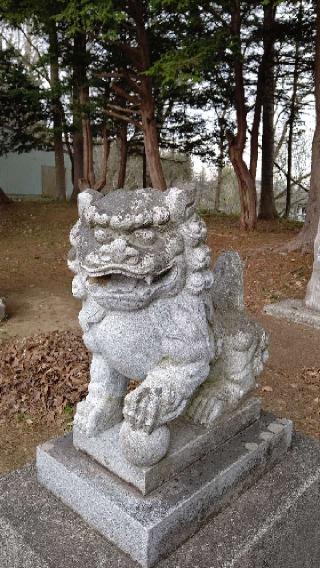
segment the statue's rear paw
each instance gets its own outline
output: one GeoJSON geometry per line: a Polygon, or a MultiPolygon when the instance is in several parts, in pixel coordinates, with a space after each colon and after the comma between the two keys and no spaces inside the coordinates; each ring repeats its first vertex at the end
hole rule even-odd
{"type": "Polygon", "coordinates": [[[198,395],[191,403],[187,410],[187,415],[194,423],[201,424],[209,424],[215,421],[224,411],[224,405],[223,400],[215,397],[209,397],[198,395]]]}
{"type": "Polygon", "coordinates": [[[243,390],[237,385],[231,383],[222,386],[221,388],[215,388],[209,384],[203,385],[196,394],[192,400],[187,410],[186,414],[194,423],[203,424],[211,424],[226,412],[236,408],[244,395],[243,390]]]}
{"type": "Polygon", "coordinates": [[[74,426],[77,428],[88,437],[93,437],[122,421],[123,417],[122,410],[122,406],[123,400],[115,399],[117,400],[99,401],[84,400],[77,404],[77,411],[74,420],[74,426]]]}

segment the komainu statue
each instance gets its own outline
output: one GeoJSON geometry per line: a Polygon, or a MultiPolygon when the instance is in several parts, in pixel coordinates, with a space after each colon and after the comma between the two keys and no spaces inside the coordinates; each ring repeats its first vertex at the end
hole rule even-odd
{"type": "Polygon", "coordinates": [[[79,318],[86,346],[92,354],[88,397],[77,405],[74,426],[88,437],[93,437],[123,421],[120,434],[121,447],[128,460],[139,466],[150,465],[160,460],[167,452],[171,433],[166,425],[181,415],[197,423],[209,425],[239,405],[240,401],[255,387],[255,379],[262,369],[267,357],[267,338],[263,329],[246,315],[244,307],[242,265],[237,252],[225,252],[218,259],[212,272],[210,250],[205,244],[207,229],[195,210],[194,194],[191,189],[172,188],[164,192],[152,189],[118,190],[104,195],[89,189],[79,195],[79,219],[71,232],[70,268],[74,271],[73,295],[83,301],[79,318]],[[133,391],[127,392],[130,378],[141,382],[133,391]]]}

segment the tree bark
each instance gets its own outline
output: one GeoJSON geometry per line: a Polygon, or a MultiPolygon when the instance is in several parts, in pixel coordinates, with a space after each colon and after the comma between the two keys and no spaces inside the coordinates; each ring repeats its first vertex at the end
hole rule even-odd
{"type": "Polygon", "coordinates": [[[1,187],[0,189],[0,207],[8,205],[13,202],[12,201],[6,194],[2,189],[1,187]]]}
{"type": "Polygon", "coordinates": [[[316,124],[312,146],[312,154],[311,175],[309,197],[307,206],[306,219],[303,227],[297,237],[289,245],[289,250],[300,249],[304,251],[309,251],[313,250],[315,238],[316,238],[320,215],[320,2],[317,2],[316,7],[317,12],[316,29],[316,44],[315,67],[315,91],[316,113],[316,124]]]}
{"type": "Polygon", "coordinates": [[[73,190],[71,199],[75,200],[80,190],[79,183],[84,176],[83,159],[83,137],[81,113],[80,93],[86,82],[86,33],[78,31],[74,34],[73,55],[73,73],[72,84],[73,114],[73,160],[74,164],[73,169],[73,190]]]}
{"type": "MultiPolygon", "coordinates": [[[[287,181],[286,186],[286,200],[285,217],[288,218],[290,214],[291,204],[292,173],[292,160],[293,140],[294,126],[296,117],[297,105],[298,76],[299,74],[299,39],[296,40],[295,51],[294,64],[292,93],[288,123],[289,130],[288,134],[287,157],[287,172],[286,177],[287,181]]],[[[301,7],[300,10],[301,13],[301,7]]]]}
{"type": "Polygon", "coordinates": [[[257,219],[257,209],[255,180],[251,174],[243,158],[245,146],[247,129],[246,109],[244,88],[243,71],[243,66],[241,50],[241,38],[240,34],[241,24],[241,19],[240,0],[234,0],[231,16],[231,34],[238,44],[239,53],[234,55],[234,70],[235,86],[234,99],[237,123],[237,135],[228,134],[229,152],[231,162],[233,166],[238,183],[241,209],[240,224],[241,228],[245,230],[255,230],[257,219]]]}
{"type": "Polygon", "coordinates": [[[259,219],[273,219],[277,217],[274,194],[273,179],[274,145],[274,102],[275,90],[274,67],[274,28],[276,8],[273,2],[264,5],[264,18],[263,41],[264,49],[263,58],[264,62],[263,67],[263,92],[262,99],[263,113],[262,122],[263,126],[262,137],[262,158],[261,181],[261,195],[259,213],[259,219]]]}
{"type": "Polygon", "coordinates": [[[59,67],[59,50],[56,23],[51,19],[48,23],[49,55],[50,67],[51,106],[53,123],[53,132],[54,146],[55,162],[56,184],[56,198],[60,200],[66,200],[66,192],[65,169],[64,163],[63,130],[63,124],[60,109],[60,90],[59,67]]]}
{"type": "Polygon", "coordinates": [[[118,175],[117,188],[123,188],[125,185],[126,174],[127,164],[128,151],[127,130],[127,124],[125,124],[120,127],[118,137],[120,145],[120,159],[119,170],[118,175]]]}
{"type": "Polygon", "coordinates": [[[288,218],[290,214],[291,206],[291,189],[292,167],[292,161],[293,139],[293,132],[294,120],[292,116],[289,121],[289,131],[288,135],[287,154],[287,161],[286,184],[286,198],[285,213],[285,217],[288,218]]]}
{"type": "Polygon", "coordinates": [[[222,182],[223,170],[225,163],[224,157],[225,141],[225,113],[219,117],[218,121],[219,127],[219,154],[217,162],[218,162],[218,171],[216,189],[215,194],[214,211],[215,213],[219,212],[221,192],[222,188],[222,182]]]}
{"type": "Polygon", "coordinates": [[[80,190],[86,186],[87,187],[93,188],[95,184],[94,159],[93,154],[93,141],[91,124],[89,114],[88,116],[89,93],[89,85],[84,85],[80,90],[80,100],[82,111],[82,122],[83,144],[83,179],[79,182],[80,190]]]}
{"type": "Polygon", "coordinates": [[[135,21],[136,27],[137,41],[140,53],[141,78],[141,106],[140,104],[142,126],[144,135],[144,141],[146,156],[152,184],[153,187],[162,190],[166,190],[166,183],[160,156],[158,132],[155,116],[155,106],[151,78],[147,76],[143,73],[150,68],[151,64],[149,40],[147,30],[145,26],[145,18],[144,5],[142,0],[129,0],[129,11],[135,21]]]}
{"type": "Polygon", "coordinates": [[[218,167],[218,171],[216,188],[214,206],[214,213],[219,213],[220,209],[220,202],[222,186],[223,171],[223,167],[219,163],[218,167]]]}
{"type": "Polygon", "coordinates": [[[152,187],[152,184],[149,171],[148,165],[146,157],[145,147],[143,145],[142,161],[143,159],[143,176],[142,174],[143,182],[143,188],[148,188],[152,187]]]}
{"type": "Polygon", "coordinates": [[[264,69],[264,58],[262,57],[259,67],[256,90],[256,98],[254,108],[254,116],[252,126],[250,145],[250,173],[254,180],[256,180],[256,174],[258,158],[259,146],[259,134],[261,118],[262,103],[263,91],[264,69]]]}

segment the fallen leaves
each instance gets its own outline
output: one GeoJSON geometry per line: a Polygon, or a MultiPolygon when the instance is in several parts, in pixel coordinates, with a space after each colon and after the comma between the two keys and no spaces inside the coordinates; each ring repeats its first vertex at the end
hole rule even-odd
{"type": "Polygon", "coordinates": [[[70,412],[74,405],[86,395],[89,372],[89,356],[80,335],[70,331],[56,332],[42,334],[28,338],[11,340],[0,347],[0,423],[14,417],[25,418],[27,424],[31,424],[34,416],[44,420],[49,423],[53,422],[66,411],[70,412]]]}
{"type": "Polygon", "coordinates": [[[289,418],[293,420],[295,428],[309,435],[320,438],[320,369],[317,367],[297,369],[296,370],[271,368],[269,364],[259,379],[262,383],[257,393],[263,400],[263,407],[268,410],[279,416],[289,418]]]}

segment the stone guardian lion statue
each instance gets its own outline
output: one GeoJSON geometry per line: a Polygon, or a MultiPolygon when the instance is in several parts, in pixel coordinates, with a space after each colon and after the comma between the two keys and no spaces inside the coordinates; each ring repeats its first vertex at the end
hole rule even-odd
{"type": "Polygon", "coordinates": [[[71,249],[69,266],[75,274],[72,294],[83,301],[79,317],[85,344],[92,355],[88,397],[77,405],[74,426],[90,438],[123,421],[120,437],[122,448],[129,461],[141,467],[159,461],[168,450],[170,435],[167,425],[181,415],[199,424],[209,425],[239,405],[241,401],[255,386],[255,378],[260,373],[267,358],[267,335],[259,325],[248,318],[244,310],[242,266],[239,255],[234,251],[221,254],[212,272],[210,250],[205,243],[207,233],[205,224],[196,212],[194,191],[187,189],[172,188],[163,193],[155,189],[119,190],[103,195],[91,189],[79,194],[79,219],[71,232],[71,249]],[[128,393],[129,379],[140,381],[140,386],[128,393]],[[142,457],[137,458],[135,449],[140,443],[143,447],[142,457]]]}

